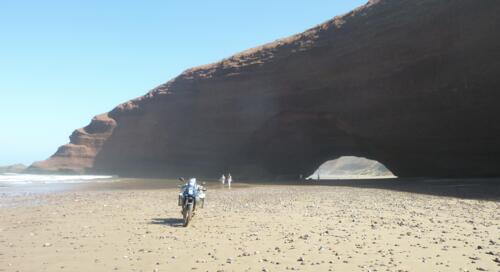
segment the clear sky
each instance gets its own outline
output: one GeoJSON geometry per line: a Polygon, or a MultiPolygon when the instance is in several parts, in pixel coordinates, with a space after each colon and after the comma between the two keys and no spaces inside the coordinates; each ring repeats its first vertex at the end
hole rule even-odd
{"type": "Polygon", "coordinates": [[[21,162],[27,164],[47,158],[56,151],[57,147],[69,141],[68,137],[74,129],[87,125],[93,116],[110,110],[120,103],[139,96],[174,77],[187,68],[213,62],[243,50],[300,32],[363,4],[367,0],[255,0],[239,1],[231,0],[191,1],[173,0],[155,1],[67,0],[53,1],[1,0],[0,5],[0,166],[21,162]]]}

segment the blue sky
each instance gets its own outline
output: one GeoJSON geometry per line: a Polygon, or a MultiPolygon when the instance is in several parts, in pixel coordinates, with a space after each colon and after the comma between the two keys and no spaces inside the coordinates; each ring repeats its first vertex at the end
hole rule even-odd
{"type": "Polygon", "coordinates": [[[61,145],[68,142],[68,137],[74,129],[87,125],[93,116],[110,110],[120,103],[144,94],[156,86],[169,80],[188,68],[216,61],[246,49],[300,32],[363,4],[365,0],[316,0],[300,1],[270,0],[235,1],[223,0],[201,1],[101,1],[97,0],[75,1],[1,0],[0,8],[0,165],[6,165],[20,162],[26,164],[49,157],[61,145]]]}

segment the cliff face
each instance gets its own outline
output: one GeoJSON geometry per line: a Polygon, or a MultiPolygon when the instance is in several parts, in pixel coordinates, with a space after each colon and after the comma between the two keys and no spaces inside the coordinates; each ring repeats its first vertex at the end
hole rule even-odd
{"type": "Polygon", "coordinates": [[[94,161],[97,155],[100,151],[103,145],[108,139],[112,133],[116,125],[115,120],[108,117],[108,114],[104,114],[94,117],[88,126],[75,130],[70,137],[70,143],[59,147],[55,154],[51,156],[48,160],[37,162],[29,167],[28,171],[57,172],[82,173],[91,172],[94,165],[94,161]]]}
{"type": "Polygon", "coordinates": [[[500,174],[500,109],[498,105],[500,80],[500,2],[467,0],[381,0],[370,2],[366,5],[298,35],[243,52],[217,63],[192,69],[141,97],[118,106],[109,113],[95,118],[90,125],[73,133],[70,144],[63,146],[48,160],[34,164],[31,169],[68,170],[111,173],[125,175],[194,175],[217,176],[226,169],[239,176],[252,177],[295,177],[312,173],[324,161],[345,155],[361,156],[380,161],[397,176],[484,176],[500,174]]]}

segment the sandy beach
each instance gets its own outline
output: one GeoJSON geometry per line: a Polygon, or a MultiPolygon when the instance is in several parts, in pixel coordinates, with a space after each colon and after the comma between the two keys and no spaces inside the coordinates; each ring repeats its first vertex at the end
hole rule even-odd
{"type": "Polygon", "coordinates": [[[4,197],[2,201],[11,203],[0,208],[0,271],[295,271],[500,271],[500,203],[498,199],[484,199],[436,195],[383,188],[367,188],[350,186],[288,185],[240,185],[229,189],[210,183],[205,208],[198,211],[190,227],[182,228],[180,210],[177,204],[177,187],[161,185],[153,186],[130,181],[123,183],[91,185],[73,190],[43,194],[4,197]]]}

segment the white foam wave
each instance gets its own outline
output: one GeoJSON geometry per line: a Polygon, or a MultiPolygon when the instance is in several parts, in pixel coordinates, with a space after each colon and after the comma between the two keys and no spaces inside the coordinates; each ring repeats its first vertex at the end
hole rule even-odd
{"type": "Polygon", "coordinates": [[[113,176],[109,176],[85,175],[43,175],[25,174],[5,173],[0,175],[0,186],[30,185],[45,184],[58,184],[77,183],[100,182],[109,182],[113,176]]]}

